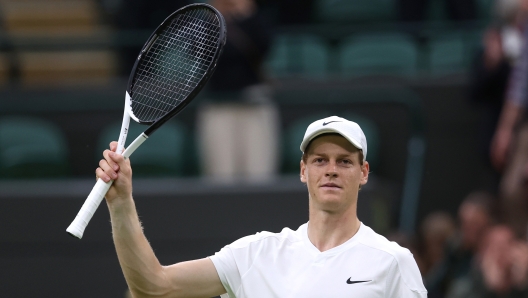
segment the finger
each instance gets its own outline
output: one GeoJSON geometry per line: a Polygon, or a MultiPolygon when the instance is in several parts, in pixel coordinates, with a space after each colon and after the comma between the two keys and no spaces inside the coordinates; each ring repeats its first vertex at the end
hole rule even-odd
{"type": "Polygon", "coordinates": [[[97,168],[96,171],[96,179],[101,179],[106,182],[109,182],[111,179],[104,171],[102,168],[97,168]]]}
{"type": "Polygon", "coordinates": [[[115,180],[116,179],[118,175],[116,171],[113,170],[106,160],[100,160],[99,164],[99,168],[107,175],[104,176],[100,175],[101,178],[110,178],[108,179],[102,179],[107,182],[108,182],[109,179],[115,180]]]}
{"type": "Polygon", "coordinates": [[[116,141],[112,141],[110,144],[110,150],[114,152],[117,150],[118,144],[116,141]]]}
{"type": "Polygon", "coordinates": [[[126,158],[121,155],[117,153],[111,152],[109,152],[109,156],[114,162],[114,163],[118,165],[118,170],[116,170],[116,172],[125,174],[126,175],[130,175],[131,173],[130,162],[130,158],[126,158]]]}
{"type": "Polygon", "coordinates": [[[103,153],[103,155],[105,159],[109,165],[115,172],[119,171],[119,167],[120,168],[118,163],[116,160],[116,156],[120,156],[120,155],[115,153],[115,152],[109,150],[105,150],[103,153]]]}
{"type": "Polygon", "coordinates": [[[120,168],[122,163],[125,161],[125,158],[120,154],[110,151],[108,154],[109,158],[120,168]]]}

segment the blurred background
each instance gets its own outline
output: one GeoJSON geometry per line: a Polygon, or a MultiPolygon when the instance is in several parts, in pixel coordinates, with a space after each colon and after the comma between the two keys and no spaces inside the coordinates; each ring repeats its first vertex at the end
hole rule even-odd
{"type": "MultiPolygon", "coordinates": [[[[309,122],[335,114],[360,123],[367,137],[371,177],[359,196],[358,218],[378,232],[412,250],[431,297],[528,297],[528,246],[526,240],[528,221],[526,178],[528,174],[528,131],[523,114],[528,81],[528,50],[524,45],[528,6],[525,0],[210,0],[227,21],[228,40],[214,76],[196,99],[180,114],[160,129],[131,158],[134,171],[134,194],[145,231],[162,264],[209,256],[231,241],[262,230],[277,232],[286,226],[294,229],[308,220],[307,191],[299,179],[300,143],[309,122]]],[[[101,205],[80,241],[64,232],[94,184],[94,172],[105,148],[118,137],[128,76],[141,47],[160,22],[177,9],[194,1],[180,0],[0,0],[0,267],[0,291],[4,297],[125,297],[127,288],[112,245],[108,211],[101,205]]],[[[130,142],[144,127],[132,122],[130,142]]]]}

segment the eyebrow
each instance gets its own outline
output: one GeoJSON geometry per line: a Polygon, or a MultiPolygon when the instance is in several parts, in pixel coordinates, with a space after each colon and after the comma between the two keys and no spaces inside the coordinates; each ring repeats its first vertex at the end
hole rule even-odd
{"type": "MultiPolygon", "coordinates": [[[[350,153],[342,154],[338,154],[337,158],[349,158],[353,157],[353,156],[355,152],[348,152],[350,153]]],[[[328,154],[324,152],[320,153],[313,152],[311,155],[315,156],[326,157],[328,156],[328,154]]]]}

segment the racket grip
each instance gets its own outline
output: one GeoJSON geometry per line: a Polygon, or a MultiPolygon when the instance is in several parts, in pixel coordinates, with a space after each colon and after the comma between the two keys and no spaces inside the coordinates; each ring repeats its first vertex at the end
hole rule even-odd
{"type": "Polygon", "coordinates": [[[74,220],[66,230],[69,234],[79,239],[81,239],[83,235],[84,231],[96,210],[105,196],[113,182],[114,181],[105,182],[101,179],[99,179],[88,196],[74,220]]]}

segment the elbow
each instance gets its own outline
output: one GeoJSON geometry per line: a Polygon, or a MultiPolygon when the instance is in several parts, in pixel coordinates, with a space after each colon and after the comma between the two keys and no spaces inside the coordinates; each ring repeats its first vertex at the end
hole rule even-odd
{"type": "Polygon", "coordinates": [[[145,278],[142,283],[129,284],[129,288],[130,296],[134,298],[154,298],[177,297],[181,297],[178,292],[171,284],[165,273],[165,267],[163,269],[155,273],[149,274],[150,278],[145,278]]]}

